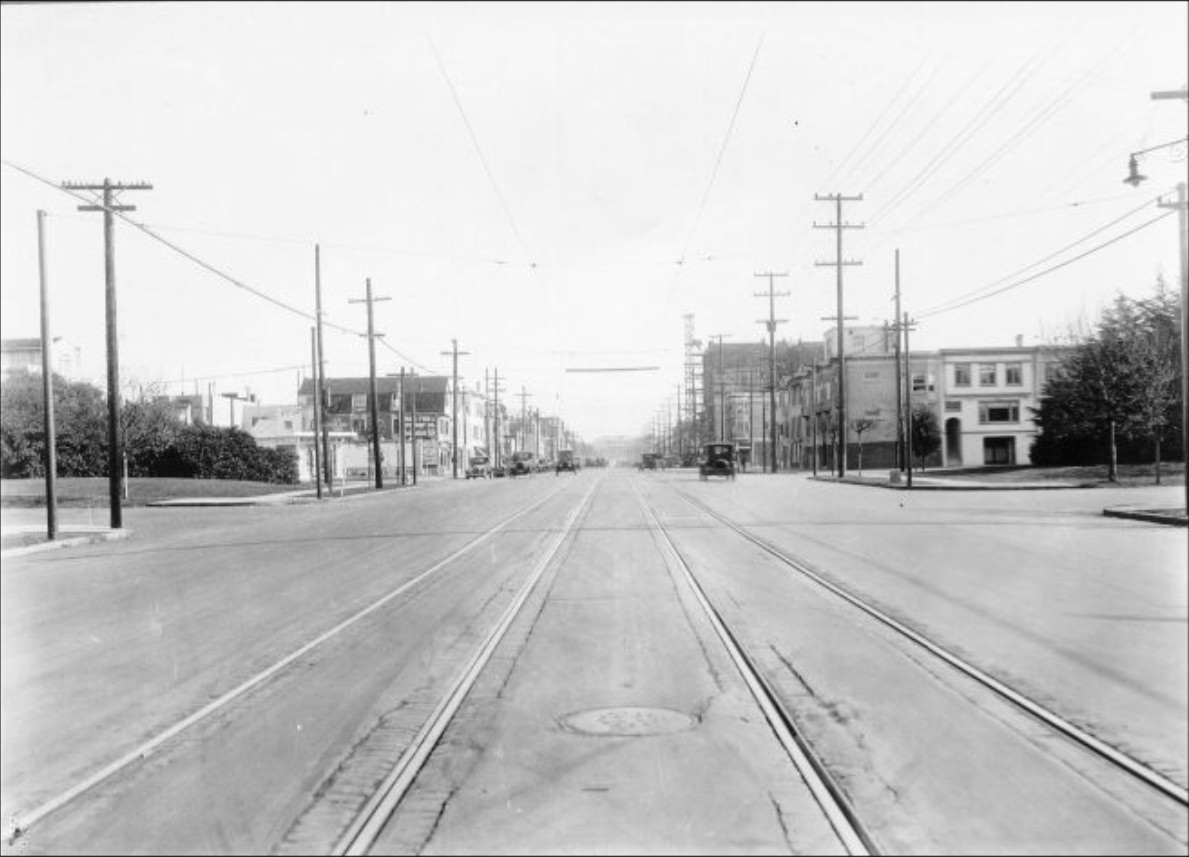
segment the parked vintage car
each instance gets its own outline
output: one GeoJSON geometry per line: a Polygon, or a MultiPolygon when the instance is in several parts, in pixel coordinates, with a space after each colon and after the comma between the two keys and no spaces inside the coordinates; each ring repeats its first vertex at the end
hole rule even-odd
{"type": "Polygon", "coordinates": [[[700,479],[706,480],[713,475],[731,479],[736,479],[735,448],[734,444],[726,442],[712,442],[704,445],[703,452],[699,466],[700,479]]]}
{"type": "Polygon", "coordinates": [[[512,454],[511,461],[507,471],[509,476],[512,477],[523,475],[533,475],[537,470],[537,465],[535,453],[528,451],[517,451],[512,454]]]}
{"type": "Polygon", "coordinates": [[[657,453],[643,453],[638,467],[642,470],[653,470],[658,469],[658,462],[662,457],[657,453]]]}
{"type": "Polygon", "coordinates": [[[492,466],[488,457],[480,455],[476,455],[469,458],[466,473],[466,479],[479,478],[492,478],[492,466]]]}

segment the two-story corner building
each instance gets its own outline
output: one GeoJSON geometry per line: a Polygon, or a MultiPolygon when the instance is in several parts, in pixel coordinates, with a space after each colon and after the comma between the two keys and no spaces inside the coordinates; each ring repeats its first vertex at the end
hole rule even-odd
{"type": "Polygon", "coordinates": [[[1009,465],[1028,462],[1030,446],[1038,434],[1032,410],[1039,407],[1044,386],[1050,374],[1073,349],[1068,346],[1023,346],[1019,338],[1015,347],[971,349],[944,349],[940,350],[944,405],[940,418],[943,442],[942,449],[945,465],[953,466],[1009,465]]]}
{"type": "MultiPolygon", "coordinates": [[[[454,391],[451,376],[406,376],[402,379],[395,376],[376,377],[377,411],[380,438],[396,443],[400,436],[400,422],[403,409],[405,421],[405,467],[422,474],[444,474],[450,472],[454,391]]],[[[359,446],[363,456],[371,436],[370,380],[366,377],[333,377],[325,379],[324,430],[332,432],[354,432],[356,439],[350,447],[359,446]]],[[[314,386],[312,379],[305,379],[299,389],[298,396],[302,411],[302,431],[313,431],[314,386]]]]}

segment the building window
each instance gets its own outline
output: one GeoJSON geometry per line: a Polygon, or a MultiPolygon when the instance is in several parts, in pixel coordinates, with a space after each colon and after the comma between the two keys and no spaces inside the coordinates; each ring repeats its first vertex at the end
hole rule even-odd
{"type": "Polygon", "coordinates": [[[980,386],[995,386],[997,382],[996,377],[996,364],[980,364],[979,368],[980,386]]]}
{"type": "Polygon", "coordinates": [[[971,364],[967,363],[954,364],[954,385],[960,387],[966,387],[971,386],[971,364]]]}
{"type": "Polygon", "coordinates": [[[950,412],[962,412],[962,401],[948,400],[945,403],[945,411],[950,412]]]}
{"type": "Polygon", "coordinates": [[[1015,448],[1015,437],[988,437],[983,440],[984,454],[984,463],[988,465],[1010,465],[1016,463],[1015,448]]]}
{"type": "Polygon", "coordinates": [[[979,420],[981,424],[1010,423],[1019,423],[1019,405],[1018,401],[979,402],[979,420]]]}
{"type": "Polygon", "coordinates": [[[922,373],[912,374],[912,390],[915,392],[933,391],[934,387],[931,376],[922,373]]]}
{"type": "Polygon", "coordinates": [[[1023,382],[1022,378],[1023,370],[1023,363],[1009,363],[1005,365],[1005,383],[1009,386],[1022,386],[1023,382]]]}
{"type": "Polygon", "coordinates": [[[881,372],[877,371],[868,370],[864,372],[864,380],[878,380],[880,377],[880,373],[881,372]]]}
{"type": "Polygon", "coordinates": [[[388,410],[394,412],[398,412],[400,409],[400,393],[392,393],[390,396],[390,400],[388,410]]]}
{"type": "Polygon", "coordinates": [[[366,409],[367,405],[367,398],[366,394],[352,394],[351,400],[352,402],[352,409],[356,411],[361,411],[366,409]]]}
{"type": "Polygon", "coordinates": [[[285,430],[293,430],[293,420],[284,420],[283,423],[285,430]]]}

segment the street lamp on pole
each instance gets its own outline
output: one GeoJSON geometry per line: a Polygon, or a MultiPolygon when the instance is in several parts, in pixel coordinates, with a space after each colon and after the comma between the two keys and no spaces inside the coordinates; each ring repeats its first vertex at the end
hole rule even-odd
{"type": "MultiPolygon", "coordinates": [[[[1178,210],[1181,294],[1180,343],[1182,394],[1182,461],[1184,466],[1189,467],[1189,337],[1189,235],[1187,188],[1186,183],[1182,182],[1177,185],[1177,199],[1172,202],[1157,201],[1158,207],[1178,210]]],[[[1138,172],[1137,157],[1152,151],[1189,142],[1189,136],[1131,153],[1129,159],[1129,174],[1123,181],[1136,187],[1147,178],[1138,172]]],[[[1151,92],[1151,100],[1174,99],[1189,101],[1189,90],[1182,89],[1178,91],[1151,92]]],[[[1189,514],[1189,478],[1185,478],[1185,491],[1186,514],[1189,514]]]]}

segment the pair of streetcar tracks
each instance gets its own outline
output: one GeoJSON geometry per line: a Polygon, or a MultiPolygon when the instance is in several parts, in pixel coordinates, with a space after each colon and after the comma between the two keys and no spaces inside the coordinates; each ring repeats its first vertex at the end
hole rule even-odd
{"type": "MultiPolygon", "coordinates": [[[[1189,791],[1169,778],[1086,731],[1065,718],[998,679],[845,588],[829,580],[772,543],[731,520],[681,489],[674,488],[675,493],[697,510],[718,522],[767,553],[792,570],[847,602],[971,679],[1066,738],[1183,806],[1189,806],[1189,791]]],[[[657,524],[663,532],[666,528],[657,520],[657,524]]]]}
{"type": "Polygon", "coordinates": [[[483,671],[542,577],[588,508],[598,481],[590,486],[581,500],[570,512],[552,544],[540,558],[482,645],[461,670],[458,677],[376,790],[339,839],[331,853],[335,855],[365,855],[378,839],[461,707],[483,671]]]}
{"type": "MultiPolygon", "coordinates": [[[[172,739],[221,710],[294,664],[314,650],[505,530],[513,523],[539,508],[565,490],[559,487],[507,517],[399,586],[380,597],[304,645],[219,696],[196,711],[117,758],[86,778],[27,812],[12,818],[5,838],[10,845],[15,844],[36,823],[133,765],[146,761],[172,739]]],[[[563,536],[568,533],[576,516],[576,510],[567,521],[563,536]]],[[[586,505],[593,490],[593,485],[577,509],[586,505]]],[[[561,539],[547,555],[555,553],[561,539]]]]}
{"type": "Polygon", "coordinates": [[[796,726],[793,718],[774,689],[740,644],[708,597],[693,573],[692,569],[643,495],[636,486],[638,499],[653,532],[657,534],[670,554],[682,578],[698,603],[778,740],[822,811],[828,823],[849,855],[877,855],[881,853],[874,839],[866,829],[842,788],[834,779],[796,726]]]}

